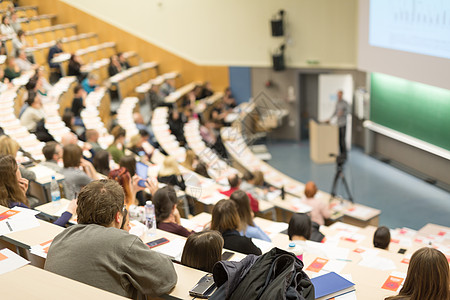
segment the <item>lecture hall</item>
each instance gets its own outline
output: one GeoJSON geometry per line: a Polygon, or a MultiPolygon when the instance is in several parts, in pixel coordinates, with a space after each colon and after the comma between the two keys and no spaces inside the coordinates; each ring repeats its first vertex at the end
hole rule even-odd
{"type": "Polygon", "coordinates": [[[450,1],[436,0],[279,0],[213,1],[203,0],[1,0],[0,5],[0,299],[155,299],[450,300],[450,5],[450,1]]]}

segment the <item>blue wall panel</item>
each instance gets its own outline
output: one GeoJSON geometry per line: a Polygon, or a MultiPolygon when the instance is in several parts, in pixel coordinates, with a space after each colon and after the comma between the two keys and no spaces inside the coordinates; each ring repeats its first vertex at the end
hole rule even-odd
{"type": "Polygon", "coordinates": [[[234,96],[238,104],[244,102],[249,101],[251,94],[251,69],[248,67],[229,67],[229,80],[231,89],[234,96]]]}

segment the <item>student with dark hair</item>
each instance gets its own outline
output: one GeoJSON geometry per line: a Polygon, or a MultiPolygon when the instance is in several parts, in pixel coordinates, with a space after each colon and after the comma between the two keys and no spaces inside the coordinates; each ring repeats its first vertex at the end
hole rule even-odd
{"type": "Polygon", "coordinates": [[[100,150],[96,152],[95,153],[93,160],[93,165],[96,171],[101,174],[108,176],[108,175],[110,171],[110,167],[109,162],[110,164],[111,157],[109,152],[105,150],[100,150]]]}
{"type": "Polygon", "coordinates": [[[373,241],[373,243],[374,247],[386,250],[388,250],[391,238],[390,232],[389,228],[388,228],[384,226],[379,226],[381,227],[378,227],[374,234],[373,241]]]}
{"type": "MultiPolygon", "coordinates": [[[[226,191],[221,191],[221,193],[229,197],[235,191],[240,189],[241,180],[238,175],[239,174],[233,174],[228,177],[228,181],[230,186],[230,189],[226,191]]],[[[259,210],[259,205],[258,200],[253,197],[250,193],[247,193],[248,198],[249,196],[250,202],[250,206],[253,212],[258,212],[259,210]]]]}
{"type": "Polygon", "coordinates": [[[122,70],[126,70],[132,67],[130,65],[127,60],[127,59],[124,54],[123,52],[120,52],[116,55],[118,56],[118,60],[122,68],[122,70]]]}
{"type": "MultiPolygon", "coordinates": [[[[29,207],[29,203],[26,194],[28,187],[28,180],[22,177],[14,157],[10,155],[0,155],[0,173],[2,177],[0,181],[0,205],[10,208],[17,206],[27,208],[29,207]]],[[[60,226],[65,226],[75,212],[77,205],[76,200],[72,200],[69,205],[66,212],[63,213],[59,219],[53,223],[60,226]]]]}
{"type": "Polygon", "coordinates": [[[66,198],[71,199],[75,197],[75,194],[79,193],[82,187],[88,184],[93,180],[98,179],[95,169],[91,163],[86,160],[82,158],[82,149],[76,145],[70,144],[63,147],[63,159],[64,167],[61,171],[61,174],[65,176],[64,186],[66,198]],[[82,167],[83,171],[79,168],[82,167]]]}
{"type": "Polygon", "coordinates": [[[157,224],[157,228],[166,231],[186,237],[194,233],[181,226],[180,216],[179,212],[177,208],[178,200],[175,190],[170,186],[165,186],[164,188],[158,189],[151,199],[155,207],[155,213],[157,224]]]}
{"type": "Polygon", "coordinates": [[[222,252],[224,241],[221,234],[218,231],[209,230],[195,233],[194,233],[189,236],[183,249],[181,260],[181,264],[200,270],[211,273],[215,263],[221,260],[222,252]]]}
{"type": "Polygon", "coordinates": [[[139,299],[144,299],[148,296],[158,296],[170,292],[177,282],[177,276],[172,263],[168,257],[152,250],[142,242],[140,238],[121,229],[124,217],[124,208],[123,204],[124,194],[122,187],[112,180],[101,180],[90,183],[79,193],[77,213],[78,217],[78,224],[68,228],[55,237],[50,247],[44,268],[49,271],[72,279],[128,298],[139,299]]]}
{"type": "Polygon", "coordinates": [[[245,236],[251,238],[255,238],[271,242],[271,240],[267,234],[258,226],[254,223],[253,218],[254,215],[250,207],[250,201],[248,196],[243,190],[237,190],[230,195],[230,200],[234,202],[236,205],[240,219],[240,232],[245,236]]]}
{"type": "Polygon", "coordinates": [[[60,172],[62,168],[58,165],[58,160],[62,159],[62,155],[63,151],[61,146],[57,142],[51,141],[52,142],[47,142],[43,148],[42,151],[46,159],[46,161],[40,163],[40,164],[53,170],[56,172],[60,172]]]}
{"type": "Polygon", "coordinates": [[[81,58],[77,55],[73,53],[72,52],[70,59],[69,59],[67,75],[70,76],[76,76],[78,81],[78,82],[82,82],[82,81],[84,78],[84,76],[82,72],[81,71],[82,63],[83,65],[81,58]]]}
{"type": "Polygon", "coordinates": [[[119,163],[120,167],[123,167],[127,169],[131,176],[134,176],[136,173],[136,160],[134,155],[128,155],[122,157],[119,163]]]}
{"type": "Polygon", "coordinates": [[[449,264],[445,255],[437,249],[425,247],[416,251],[412,256],[409,263],[406,279],[398,295],[385,298],[385,300],[423,300],[427,299],[440,300],[450,300],[450,289],[449,284],[450,280],[449,271],[449,264]]]}
{"type": "Polygon", "coordinates": [[[260,249],[254,244],[250,238],[243,236],[241,236],[238,230],[240,225],[240,218],[235,203],[230,200],[220,200],[215,205],[212,212],[211,230],[216,230],[220,232],[224,240],[224,248],[246,254],[250,254],[261,255],[262,253],[260,249]]]}
{"type": "Polygon", "coordinates": [[[310,239],[311,233],[311,221],[310,217],[306,214],[302,213],[297,213],[292,215],[291,219],[289,222],[288,231],[288,235],[290,240],[296,240],[305,241],[310,239]]]}
{"type": "Polygon", "coordinates": [[[86,93],[82,87],[79,84],[74,87],[73,91],[74,97],[72,101],[71,111],[78,120],[76,121],[76,125],[81,126],[82,126],[81,115],[81,111],[85,108],[86,102],[85,104],[86,93]]]}
{"type": "Polygon", "coordinates": [[[110,58],[110,62],[108,68],[108,73],[110,77],[111,77],[121,72],[122,71],[122,67],[119,61],[118,56],[114,54],[110,58]]]}

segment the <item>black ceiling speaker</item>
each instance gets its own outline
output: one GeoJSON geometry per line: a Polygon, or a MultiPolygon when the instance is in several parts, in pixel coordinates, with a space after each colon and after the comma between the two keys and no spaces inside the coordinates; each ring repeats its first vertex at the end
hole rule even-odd
{"type": "Polygon", "coordinates": [[[283,36],[284,34],[284,27],[283,22],[284,10],[280,10],[278,14],[279,14],[279,16],[275,16],[271,21],[272,36],[275,37],[283,36]]]}
{"type": "Polygon", "coordinates": [[[285,70],[285,63],[284,56],[285,44],[281,45],[279,49],[276,50],[276,51],[272,56],[273,67],[274,71],[280,71],[285,70]]]}

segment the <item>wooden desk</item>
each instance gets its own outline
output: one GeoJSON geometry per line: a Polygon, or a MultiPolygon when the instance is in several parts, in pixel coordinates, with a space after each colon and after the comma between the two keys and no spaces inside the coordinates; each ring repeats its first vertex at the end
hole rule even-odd
{"type": "MultiPolygon", "coordinates": [[[[44,242],[51,240],[57,235],[62,232],[64,228],[38,219],[40,226],[36,227],[26,230],[16,232],[4,235],[0,237],[4,241],[0,241],[0,246],[7,247],[18,253],[23,257],[27,259],[34,265],[42,268],[44,264],[45,260],[42,258],[34,255],[30,253],[31,246],[37,245],[44,242]]],[[[0,205],[0,213],[1,213],[9,209],[0,205]]]]}
{"type": "Polygon", "coordinates": [[[59,299],[63,298],[76,300],[81,299],[127,299],[127,298],[87,285],[82,283],[44,270],[30,265],[27,265],[18,269],[8,273],[0,275],[0,280],[3,288],[1,289],[2,299],[10,299],[21,300],[29,299],[42,300],[59,299]]]}

